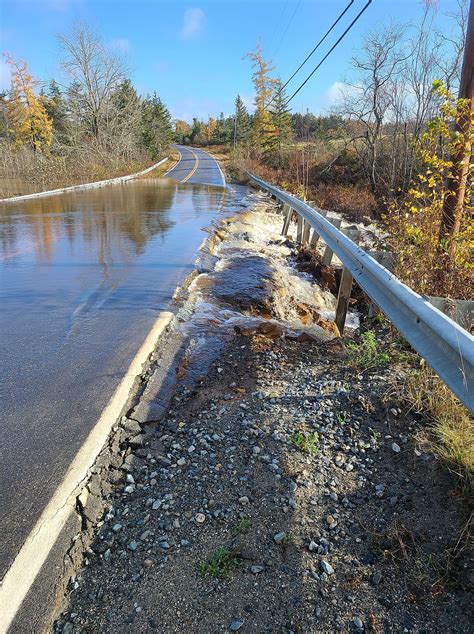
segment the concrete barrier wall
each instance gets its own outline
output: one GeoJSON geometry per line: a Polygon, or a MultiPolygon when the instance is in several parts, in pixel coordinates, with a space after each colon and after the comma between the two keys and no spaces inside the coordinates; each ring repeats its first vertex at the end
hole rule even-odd
{"type": "Polygon", "coordinates": [[[167,161],[170,157],[166,157],[155,164],[137,173],[105,180],[89,183],[70,186],[63,188],[12,197],[8,198],[0,199],[0,203],[7,202],[12,202],[43,197],[60,194],[72,191],[78,191],[88,189],[98,188],[110,185],[119,184],[136,178],[144,175],[152,171],[167,161]]]}

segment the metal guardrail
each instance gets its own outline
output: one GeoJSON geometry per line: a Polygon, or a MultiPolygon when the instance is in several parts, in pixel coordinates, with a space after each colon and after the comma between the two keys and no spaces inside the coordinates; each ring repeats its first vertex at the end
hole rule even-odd
{"type": "Polygon", "coordinates": [[[290,208],[305,220],[333,251],[350,272],[357,283],[387,316],[393,324],[472,413],[474,413],[474,337],[405,284],[334,226],[322,215],[303,201],[249,173],[251,180],[262,189],[268,192],[290,208]]]}

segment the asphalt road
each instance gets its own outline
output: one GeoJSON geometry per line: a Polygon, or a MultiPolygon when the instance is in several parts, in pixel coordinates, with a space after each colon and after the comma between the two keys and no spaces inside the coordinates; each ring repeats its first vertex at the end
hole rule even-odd
{"type": "Polygon", "coordinates": [[[223,203],[225,180],[215,160],[202,150],[178,147],[182,158],[167,176],[175,180],[143,179],[119,185],[3,205],[0,212],[0,347],[3,368],[0,374],[0,542],[0,581],[12,562],[116,388],[161,310],[166,310],[176,287],[192,269],[203,235],[201,231],[210,224],[223,203]]]}
{"type": "Polygon", "coordinates": [[[200,184],[206,184],[225,187],[225,179],[221,170],[216,160],[209,154],[201,149],[178,145],[172,146],[179,152],[180,158],[177,164],[164,175],[181,183],[200,184]]]}

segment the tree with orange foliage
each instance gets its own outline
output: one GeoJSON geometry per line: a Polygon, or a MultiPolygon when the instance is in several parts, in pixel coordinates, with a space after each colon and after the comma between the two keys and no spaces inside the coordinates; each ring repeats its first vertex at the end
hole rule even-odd
{"type": "Polygon", "coordinates": [[[10,55],[6,55],[7,62],[12,68],[10,95],[7,104],[7,114],[8,120],[15,144],[20,145],[30,145],[35,152],[40,151],[51,145],[53,124],[46,111],[43,99],[35,94],[34,89],[38,85],[29,72],[26,61],[16,61],[10,55]]]}
{"type": "Polygon", "coordinates": [[[246,57],[250,59],[253,69],[252,79],[255,90],[255,112],[253,126],[253,139],[255,144],[264,148],[273,140],[276,134],[276,129],[273,123],[271,115],[268,109],[268,105],[274,94],[277,83],[270,75],[273,69],[269,62],[264,59],[260,43],[257,45],[255,51],[247,53],[246,57]]]}
{"type": "Polygon", "coordinates": [[[209,146],[214,137],[215,133],[217,129],[217,120],[209,116],[207,122],[203,124],[202,129],[203,134],[206,141],[209,146]]]}

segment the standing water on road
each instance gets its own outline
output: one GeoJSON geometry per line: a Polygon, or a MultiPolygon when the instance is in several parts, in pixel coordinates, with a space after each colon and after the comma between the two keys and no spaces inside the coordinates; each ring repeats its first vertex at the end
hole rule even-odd
{"type": "Polygon", "coordinates": [[[166,309],[175,289],[192,269],[198,249],[204,238],[202,230],[210,224],[224,205],[226,192],[220,188],[196,185],[180,186],[168,180],[154,178],[134,181],[126,184],[0,205],[0,289],[1,293],[0,342],[2,357],[0,431],[0,533],[3,539],[0,554],[0,575],[1,579],[123,376],[161,310],[166,309]]]}

